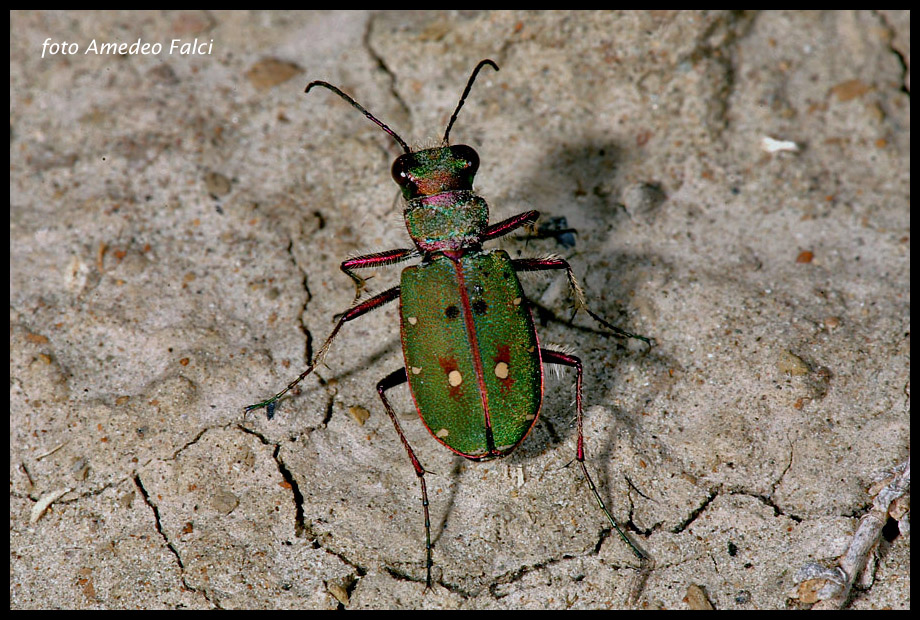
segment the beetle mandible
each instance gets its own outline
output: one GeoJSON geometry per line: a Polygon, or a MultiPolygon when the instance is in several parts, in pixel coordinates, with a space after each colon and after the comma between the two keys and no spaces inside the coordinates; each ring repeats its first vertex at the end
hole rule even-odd
{"type": "Polygon", "coordinates": [[[404,152],[393,163],[392,174],[405,200],[404,221],[415,246],[349,258],[339,268],[353,280],[357,291],[354,304],[339,316],[330,334],[305,371],[273,397],[245,408],[246,412],[265,407],[268,419],[273,417],[277,401],[321,364],[342,325],[399,298],[401,339],[405,365],[377,383],[378,393],[415,470],[420,486],[426,533],[426,587],[431,587],[432,553],[428,497],[424,469],[407,440],[385,392],[407,382],[423,424],[436,440],[452,451],[475,462],[509,455],[536,425],[543,397],[543,363],[576,368],[577,448],[575,458],[601,511],[643,564],[651,560],[624,533],[604,503],[585,464],[582,400],[583,366],[578,357],[540,346],[529,306],[516,273],[530,271],[565,270],[576,310],[585,310],[596,322],[620,336],[640,340],[651,346],[650,339],[617,328],[587,308],[584,295],[568,262],[558,257],[513,259],[504,250],[484,250],[481,244],[536,222],[540,212],[529,211],[489,225],[487,203],[471,189],[480,162],[476,150],[466,145],[449,145],[449,134],[480,70],[487,65],[498,72],[496,63],[486,58],[475,67],[445,130],[441,146],[413,151],[403,139],[340,89],[324,81],[311,81],[305,92],[317,87],[327,88],[352,105],[399,143],[404,152]],[[358,303],[366,282],[355,271],[394,264],[418,258],[421,262],[403,269],[400,284],[358,303]]]}

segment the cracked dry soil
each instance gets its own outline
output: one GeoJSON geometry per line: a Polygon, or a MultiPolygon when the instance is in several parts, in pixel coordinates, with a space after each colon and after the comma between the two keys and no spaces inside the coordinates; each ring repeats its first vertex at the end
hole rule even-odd
{"type": "MultiPolygon", "coordinates": [[[[910,256],[910,20],[908,11],[762,12],[10,12],[10,608],[687,608],[751,609],[807,607],[795,594],[794,572],[806,562],[834,565],[872,501],[868,488],[909,454],[910,256]],[[482,58],[494,58],[502,71],[479,78],[450,136],[475,148],[483,159],[475,188],[489,203],[494,221],[534,208],[576,230],[574,248],[549,237],[501,240],[514,258],[563,254],[585,287],[590,307],[616,325],[656,339],[647,356],[622,345],[582,316],[571,322],[565,277],[526,278],[542,342],[570,346],[585,363],[585,429],[589,463],[605,503],[656,562],[634,604],[635,559],[605,522],[574,466],[573,374],[548,378],[541,423],[516,453],[500,461],[472,465],[444,451],[419,424],[409,395],[393,390],[393,405],[428,474],[437,586],[425,592],[422,515],[415,476],[373,387],[402,363],[394,307],[345,327],[322,368],[268,421],[241,408],[278,390],[299,373],[353,297],[353,287],[337,266],[349,256],[408,244],[388,169],[399,148],[378,128],[335,96],[302,91],[315,78],[337,84],[414,145],[439,139],[471,68],[482,58]],[[173,37],[214,41],[213,53],[193,56],[61,54],[41,58],[43,41],[170,41],[173,37]]],[[[851,608],[910,608],[909,538],[888,527],[870,570],[850,595],[851,608]]],[[[372,292],[397,282],[398,268],[369,279],[372,292]]]]}

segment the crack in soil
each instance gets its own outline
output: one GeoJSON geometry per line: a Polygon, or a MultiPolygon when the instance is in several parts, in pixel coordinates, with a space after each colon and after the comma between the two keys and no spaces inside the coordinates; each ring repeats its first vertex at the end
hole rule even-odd
{"type": "Polygon", "coordinates": [[[194,593],[199,594],[212,605],[217,608],[221,606],[211,598],[205,589],[199,589],[189,584],[186,578],[186,571],[185,566],[179,551],[170,539],[162,525],[161,517],[158,506],[153,502],[148,492],[144,486],[139,474],[134,474],[133,479],[134,483],[143,498],[145,503],[151,510],[154,516],[156,530],[164,542],[166,546],[175,558],[178,566],[183,587],[187,590],[194,593]]]}

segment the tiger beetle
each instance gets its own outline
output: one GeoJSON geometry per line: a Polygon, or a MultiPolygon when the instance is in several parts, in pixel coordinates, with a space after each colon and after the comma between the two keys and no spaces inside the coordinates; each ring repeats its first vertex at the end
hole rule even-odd
{"type": "Polygon", "coordinates": [[[578,357],[540,346],[529,306],[516,273],[564,269],[576,310],[583,310],[604,327],[621,337],[640,340],[650,347],[650,339],[616,328],[586,307],[585,297],[568,262],[558,257],[513,259],[504,250],[484,250],[482,244],[535,222],[540,214],[532,210],[489,225],[487,202],[471,190],[480,157],[471,146],[449,144],[450,131],[482,67],[500,70],[493,60],[484,59],[475,67],[445,130],[441,146],[413,151],[401,137],[340,89],[324,81],[310,82],[305,93],[318,86],[328,89],[352,105],[394,139],[404,151],[392,164],[392,175],[406,201],[404,219],[415,247],[357,256],[341,263],[340,269],[353,280],[356,288],[355,303],[337,318],[331,333],[305,370],[283,390],[267,400],[246,407],[246,412],[265,407],[268,419],[273,417],[277,402],[322,363],[334,338],[344,324],[399,299],[401,339],[405,365],[379,381],[376,389],[415,470],[420,487],[426,534],[426,587],[431,587],[432,555],[428,497],[424,469],[406,438],[385,393],[407,382],[420,417],[430,434],[448,449],[474,462],[506,456],[521,444],[537,422],[544,390],[543,363],[576,368],[577,447],[575,457],[601,511],[644,566],[650,558],[630,541],[606,507],[585,464],[582,393],[583,365],[578,357]],[[402,271],[400,284],[358,303],[366,282],[355,271],[394,264],[417,258],[421,262],[402,271]]]}

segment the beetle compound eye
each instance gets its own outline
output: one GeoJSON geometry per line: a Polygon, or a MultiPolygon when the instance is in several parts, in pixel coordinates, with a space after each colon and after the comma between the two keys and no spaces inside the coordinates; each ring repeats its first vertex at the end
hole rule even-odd
{"type": "Polygon", "coordinates": [[[456,145],[451,147],[453,155],[457,158],[465,161],[466,165],[464,169],[468,174],[473,174],[478,170],[479,164],[479,156],[473,148],[465,145],[456,145]]]}
{"type": "Polygon", "coordinates": [[[402,155],[397,158],[392,165],[391,172],[393,179],[401,186],[405,186],[411,182],[409,172],[411,161],[409,157],[405,155],[402,155]]]}

